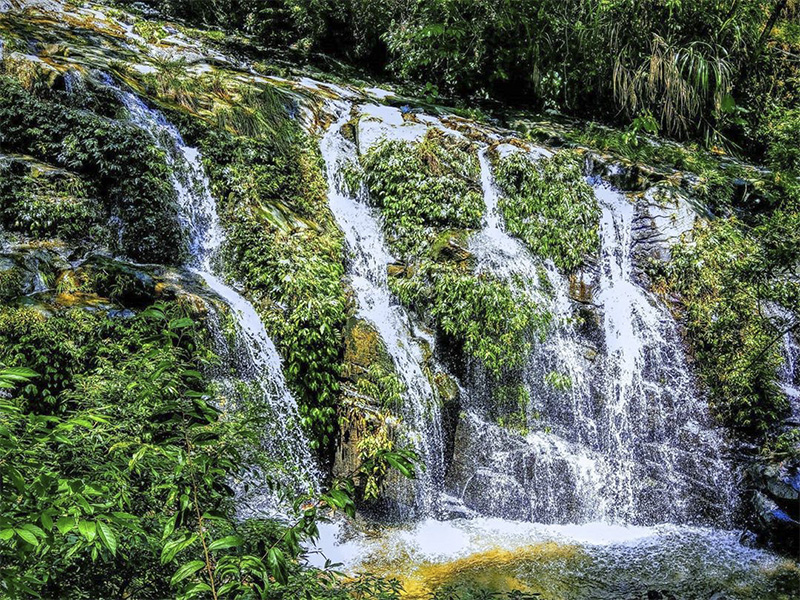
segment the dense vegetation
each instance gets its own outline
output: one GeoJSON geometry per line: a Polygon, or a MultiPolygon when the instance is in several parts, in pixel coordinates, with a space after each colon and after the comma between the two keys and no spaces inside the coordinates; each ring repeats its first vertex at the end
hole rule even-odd
{"type": "MultiPolygon", "coordinates": [[[[90,598],[109,597],[163,598],[167,597],[262,598],[293,597],[300,589],[321,597],[394,597],[393,585],[368,578],[344,583],[334,576],[300,569],[294,559],[301,551],[299,542],[316,531],[317,504],[308,504],[291,523],[234,517],[232,476],[260,464],[269,473],[270,458],[253,452],[265,427],[263,413],[255,403],[223,418],[214,403],[215,393],[204,373],[215,360],[191,303],[152,304],[136,316],[121,318],[105,312],[90,313],[80,308],[61,308],[47,315],[39,308],[5,306],[0,313],[1,369],[0,428],[0,473],[2,480],[0,523],[0,583],[5,597],[90,598]]],[[[322,501],[350,511],[350,500],[339,490],[322,501]]]]}
{"type": "Polygon", "coordinates": [[[0,76],[0,122],[4,123],[0,137],[0,153],[29,155],[50,166],[51,170],[64,169],[44,196],[37,193],[48,178],[32,180],[27,170],[5,162],[1,187],[12,201],[3,205],[2,222],[8,228],[29,235],[55,235],[67,240],[105,244],[141,262],[175,262],[185,255],[184,233],[178,224],[175,192],[170,182],[164,156],[149,140],[147,134],[134,126],[111,119],[106,113],[114,105],[107,90],[105,98],[93,98],[97,112],[87,112],[67,93],[40,86],[33,95],[14,78],[0,76]],[[117,224],[117,231],[103,234],[103,228],[110,219],[117,224]]]}
{"type": "Polygon", "coordinates": [[[569,152],[559,152],[553,156],[539,160],[535,164],[523,153],[515,153],[498,159],[494,175],[504,194],[500,203],[509,231],[520,238],[538,255],[554,261],[557,266],[568,271],[579,267],[589,255],[596,253],[599,247],[598,221],[599,213],[592,189],[584,180],[582,158],[569,152]]]}
{"type": "Polygon", "coordinates": [[[361,0],[278,0],[270,3],[193,0],[154,0],[153,4],[167,14],[244,33],[271,49],[291,47],[296,57],[315,57],[317,52],[325,52],[424,88],[428,94],[476,99],[492,98],[533,108],[546,108],[623,123],[653,124],[664,133],[681,137],[699,136],[711,141],[729,140],[743,145],[754,154],[770,153],[771,133],[797,131],[796,117],[786,111],[798,102],[798,6],[793,0],[701,1],[675,0],[524,0],[506,3],[487,0],[393,0],[378,3],[361,0]]]}
{"type": "Polygon", "coordinates": [[[390,246],[406,264],[390,279],[390,285],[401,301],[421,315],[432,317],[432,323],[455,345],[477,360],[497,377],[521,365],[529,350],[532,338],[545,330],[548,316],[527,297],[522,287],[486,272],[477,272],[466,246],[467,234],[479,227],[484,206],[477,184],[478,168],[476,150],[473,145],[432,129],[420,143],[385,141],[369,151],[363,161],[363,180],[371,202],[381,209],[390,246]]]}
{"type": "Polygon", "coordinates": [[[277,130],[265,135],[251,137],[237,136],[221,129],[207,129],[197,136],[216,197],[223,199],[220,210],[229,232],[224,258],[232,276],[245,284],[258,305],[270,334],[275,338],[286,361],[284,372],[299,401],[306,427],[312,432],[314,443],[325,455],[334,440],[340,374],[342,366],[342,338],[347,306],[343,282],[344,272],[343,240],[327,207],[326,189],[317,151],[296,122],[289,119],[289,108],[279,96],[269,104],[262,102],[262,116],[271,116],[277,130]]]}
{"type": "MultiPolygon", "coordinates": [[[[14,250],[0,257],[0,515],[0,588],[4,597],[277,598],[307,593],[320,598],[395,598],[397,584],[367,576],[346,581],[334,573],[301,567],[302,541],[316,534],[316,523],[333,509],[352,512],[355,493],[374,496],[391,467],[411,477],[413,455],[386,442],[364,453],[356,470],[329,484],[330,494],[313,496],[282,488],[281,473],[293,465],[278,464],[262,449],[261,438],[272,426],[257,394],[223,414],[229,392],[212,381],[222,368],[213,352],[205,319],[208,302],[160,279],[164,266],[141,267],[98,253],[109,249],[137,260],[181,263],[185,250],[171,178],[172,163],[150,135],[128,123],[117,94],[103,81],[81,80],[79,90],[60,90],[33,68],[25,78],[3,77],[0,93],[1,148],[4,154],[0,207],[14,250]],[[293,509],[281,520],[248,517],[236,513],[241,498],[277,487],[293,509]],[[250,486],[234,484],[246,472],[250,486]]],[[[304,140],[283,99],[251,98],[262,109],[254,116],[247,108],[210,123],[175,101],[164,107],[209,154],[210,170],[231,241],[221,258],[246,285],[287,356],[287,375],[321,451],[327,452],[336,428],[345,303],[342,279],[341,234],[317,212],[324,209],[325,191],[317,155],[304,140]]],[[[155,100],[172,99],[173,85],[162,87],[155,100]]]]}
{"type": "MultiPolygon", "coordinates": [[[[389,424],[401,410],[404,386],[373,326],[356,318],[345,275],[344,241],[328,208],[321,159],[289,93],[242,83],[235,69],[189,74],[186,63],[163,60],[151,71],[112,61],[108,71],[166,114],[192,145],[199,146],[227,235],[218,266],[252,300],[284,359],[284,370],[315,450],[330,464],[337,431],[361,429],[357,467],[316,496],[283,490],[295,507],[283,521],[237,515],[237,496],[277,486],[282,466],[261,450],[265,413],[257,397],[229,412],[212,376],[220,369],[205,322],[210,301],[197,283],[174,280],[186,253],[169,158],[146,132],[130,124],[115,89],[93,74],[78,84],[3,59],[0,82],[0,235],[15,242],[0,261],[0,596],[78,598],[396,598],[397,583],[367,576],[346,580],[331,571],[304,568],[302,542],[316,535],[318,521],[336,510],[354,511],[353,497],[375,500],[391,469],[413,477],[414,454],[403,450],[389,424]],[[234,484],[243,475],[252,479],[248,490],[234,484]]],[[[163,13],[249,35],[276,57],[290,46],[294,59],[317,60],[321,51],[398,80],[402,89],[471,108],[491,97],[506,106],[554,110],[626,125],[619,131],[593,124],[576,126],[564,139],[655,167],[648,176],[664,184],[678,179],[672,169],[698,174],[687,187],[709,213],[673,251],[671,264],[649,264],[650,282],[675,307],[713,407],[723,422],[749,434],[781,458],[798,453],[797,434],[779,429],[788,404],[778,385],[782,336],[800,331],[800,149],[796,1],[593,0],[494,2],[487,0],[345,0],[210,1],[153,0],[163,13]],[[712,155],[723,143],[764,161],[766,172],[712,155]],[[660,133],[697,144],[656,143],[649,134],[660,133]]],[[[519,372],[531,347],[550,327],[550,316],[524,292],[525,283],[477,268],[468,244],[484,216],[475,143],[433,130],[419,143],[388,141],[367,150],[346,178],[353,192],[364,190],[382,216],[387,240],[399,263],[389,266],[389,283],[397,298],[438,334],[454,372],[476,365],[487,373],[495,420],[523,432],[529,396],[519,372]]],[[[564,150],[535,164],[520,154],[493,158],[506,226],[538,255],[570,274],[598,250],[597,206],[583,175],[582,154],[564,150]]],[[[457,385],[443,373],[434,373],[437,401],[458,396],[457,385]]],[[[154,42],[166,34],[161,25],[139,20],[136,32],[154,42]]],[[[570,387],[568,377],[552,372],[545,381],[556,389],[570,387]]],[[[220,31],[205,34],[214,44],[227,41],[220,31]]]]}

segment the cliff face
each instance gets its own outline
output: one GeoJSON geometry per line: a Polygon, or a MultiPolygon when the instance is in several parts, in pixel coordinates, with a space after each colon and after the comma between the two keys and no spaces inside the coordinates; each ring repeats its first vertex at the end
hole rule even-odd
{"type": "MultiPolygon", "coordinates": [[[[220,305],[226,290],[236,288],[276,347],[288,391],[307,442],[328,472],[346,476],[369,464],[357,479],[365,510],[409,516],[484,515],[559,524],[600,520],[648,525],[665,521],[733,527],[746,523],[775,544],[796,551],[798,475],[797,285],[794,236],[781,237],[776,221],[798,207],[797,184],[758,167],[642,136],[660,162],[650,166],[619,158],[609,129],[606,144],[585,144],[584,124],[533,123],[527,116],[475,120],[364,85],[319,82],[292,66],[265,64],[243,42],[103,6],[10,1],[0,13],[0,237],[0,310],[51,316],[83,311],[113,319],[129,319],[157,302],[179,303],[213,328],[208,305],[220,305]],[[204,254],[210,218],[180,200],[202,195],[194,168],[202,173],[223,233],[212,253],[204,254]],[[399,479],[380,458],[385,451],[407,447],[426,467],[414,483],[399,479]],[[191,261],[199,256],[232,288],[215,289],[191,261]],[[136,120],[136,109],[158,114],[149,130],[136,120]]],[[[16,365],[23,357],[0,352],[0,363],[16,365]]]]}

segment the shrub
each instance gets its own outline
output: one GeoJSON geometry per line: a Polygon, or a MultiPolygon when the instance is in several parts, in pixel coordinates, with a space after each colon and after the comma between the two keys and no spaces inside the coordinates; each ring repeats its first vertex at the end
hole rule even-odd
{"type": "MultiPolygon", "coordinates": [[[[72,171],[86,181],[86,187],[102,202],[105,221],[114,218],[121,229],[108,237],[112,241],[120,240],[117,250],[140,262],[179,262],[185,251],[185,235],[179,224],[175,190],[172,186],[165,158],[145,132],[134,126],[70,107],[63,96],[55,92],[47,98],[34,95],[9,78],[0,76],[0,147],[1,151],[32,155],[42,161],[72,171]]],[[[66,222],[67,215],[56,215],[52,224],[25,224],[32,216],[24,198],[20,201],[21,190],[6,190],[4,196],[5,222],[29,231],[52,230],[63,236],[89,238],[94,217],[88,207],[77,208],[81,212],[89,211],[84,230],[74,231],[75,223],[66,222]],[[16,206],[19,210],[8,212],[10,206],[16,206]]]]}
{"type": "Polygon", "coordinates": [[[557,266],[568,271],[575,269],[583,263],[586,255],[595,253],[599,248],[599,211],[593,191],[584,179],[582,162],[579,155],[564,151],[534,163],[529,157],[518,152],[497,160],[496,179],[505,196],[499,201],[510,232],[518,236],[538,255],[553,260],[557,266]]]}

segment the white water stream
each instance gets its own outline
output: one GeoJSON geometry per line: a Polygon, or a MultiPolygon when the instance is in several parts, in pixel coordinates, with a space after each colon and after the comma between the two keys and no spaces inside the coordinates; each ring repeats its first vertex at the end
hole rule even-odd
{"type": "MultiPolygon", "coordinates": [[[[731,554],[708,554],[709,561],[742,560],[749,550],[737,546],[735,533],[694,527],[687,524],[731,525],[736,503],[735,474],[725,459],[725,441],[708,416],[707,406],[695,387],[674,322],[664,306],[637,284],[633,260],[634,205],[622,194],[598,181],[591,182],[599,207],[601,246],[595,272],[594,296],[588,309],[595,319],[596,340],[587,339],[575,319],[577,306],[570,296],[570,281],[550,263],[534,257],[522,242],[506,233],[487,146],[477,148],[485,207],[483,227],[470,241],[477,269],[524,287],[524,292],[552,315],[552,326],[546,340],[535,345],[523,378],[532,398],[527,413],[529,432],[521,436],[495,424],[489,416],[491,398],[482,394],[482,388],[463,384],[461,413],[456,434],[456,451],[438,498],[472,519],[412,523],[372,539],[337,525],[325,526],[318,551],[352,569],[407,565],[445,563],[492,549],[513,550],[528,544],[552,541],[594,548],[599,544],[634,557],[643,544],[656,547],[683,535],[709,550],[719,544],[731,554]],[[570,382],[566,389],[553,389],[546,376],[556,372],[570,382]]],[[[353,257],[350,271],[362,316],[374,323],[387,345],[408,344],[409,318],[387,291],[385,266],[393,260],[383,241],[380,219],[363,200],[344,193],[337,173],[357,160],[358,148],[341,135],[340,128],[360,111],[344,103],[337,106],[337,120],[322,139],[322,151],[328,171],[331,207],[346,235],[353,257]]],[[[361,151],[385,139],[418,140],[425,134],[422,124],[450,131],[441,121],[430,117],[413,121],[402,119],[396,109],[367,106],[368,122],[359,126],[361,151]]],[[[416,428],[421,448],[442,443],[431,435],[430,422],[411,418],[406,425],[416,428]]],[[[408,370],[404,382],[422,381],[418,360],[394,353],[397,366],[408,370]]],[[[529,156],[534,162],[545,153],[533,150],[529,156]]],[[[694,560],[687,545],[687,564],[694,560]]]]}
{"type": "Polygon", "coordinates": [[[342,135],[341,129],[350,119],[351,104],[343,101],[329,103],[327,108],[337,119],[323,135],[320,147],[326,169],[329,205],[338,224],[345,235],[349,256],[347,273],[357,301],[357,316],[373,325],[378,332],[404,386],[402,414],[404,422],[403,433],[405,440],[420,455],[426,469],[418,474],[418,482],[410,500],[412,510],[426,514],[432,509],[441,489],[443,474],[443,445],[440,409],[431,383],[426,374],[420,334],[414,331],[408,314],[390,293],[388,285],[387,267],[394,259],[386,247],[379,219],[363,198],[357,197],[347,190],[343,180],[343,169],[357,160],[356,146],[342,135]]]}
{"type": "MultiPolygon", "coordinates": [[[[148,107],[133,94],[120,91],[119,95],[129,112],[132,122],[150,133],[165,152],[173,172],[172,182],[177,194],[182,223],[189,234],[189,269],[203,280],[206,284],[229,308],[234,319],[237,332],[236,348],[229,349],[223,335],[215,335],[221,354],[238,354],[235,361],[240,377],[249,383],[246,401],[258,403],[268,414],[261,417],[270,426],[263,436],[263,444],[275,462],[277,478],[282,485],[296,491],[306,491],[317,486],[320,476],[308,442],[301,428],[298,406],[287,386],[282,370],[281,358],[253,305],[231,286],[225,283],[215,270],[215,260],[225,237],[198,151],[186,145],[177,129],[166,121],[160,113],[148,107]],[[281,466],[290,470],[280,473],[281,466]]],[[[242,498],[243,510],[255,514],[279,510],[280,500],[268,489],[259,489],[242,498]]],[[[224,395],[232,397],[235,406],[242,391],[237,385],[238,380],[226,375],[217,379],[224,395]]]]}

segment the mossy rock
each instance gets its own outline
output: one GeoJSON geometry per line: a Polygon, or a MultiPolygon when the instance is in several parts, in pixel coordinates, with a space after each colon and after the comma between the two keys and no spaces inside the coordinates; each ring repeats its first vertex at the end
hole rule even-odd
{"type": "Polygon", "coordinates": [[[380,366],[385,372],[394,372],[394,366],[383,341],[374,327],[367,321],[354,317],[349,317],[344,332],[345,349],[344,360],[343,376],[355,382],[369,373],[370,369],[375,366],[380,366]]]}
{"type": "Polygon", "coordinates": [[[447,230],[440,233],[436,238],[431,247],[430,253],[433,260],[442,261],[455,262],[466,268],[471,268],[473,256],[468,247],[469,232],[465,230],[447,230]]]}
{"type": "Polygon", "coordinates": [[[130,264],[99,255],[91,257],[77,269],[75,275],[82,283],[83,290],[88,293],[92,292],[126,306],[131,305],[142,305],[151,302],[157,295],[156,286],[157,282],[151,274],[130,264]]]}
{"type": "Polygon", "coordinates": [[[432,380],[438,396],[444,404],[451,404],[457,402],[460,393],[457,381],[445,373],[441,372],[437,372],[433,375],[432,380]]]}
{"type": "Polygon", "coordinates": [[[31,294],[51,288],[53,283],[56,279],[58,272],[69,266],[56,249],[49,248],[44,246],[36,245],[32,246],[17,246],[14,251],[0,256],[0,298],[11,299],[17,297],[31,294]]]}
{"type": "Polygon", "coordinates": [[[21,54],[11,52],[11,56],[5,57],[2,63],[3,74],[14,77],[28,90],[44,85],[49,88],[56,88],[63,87],[63,77],[59,70],[45,62],[36,60],[31,60],[21,54]]]}
{"type": "Polygon", "coordinates": [[[6,257],[0,257],[0,299],[7,300],[22,295],[25,280],[24,273],[17,265],[14,261],[6,257]]]}
{"type": "Polygon", "coordinates": [[[569,296],[575,301],[582,304],[592,304],[593,300],[594,292],[593,286],[587,282],[582,272],[576,272],[569,275],[569,296]]]}

